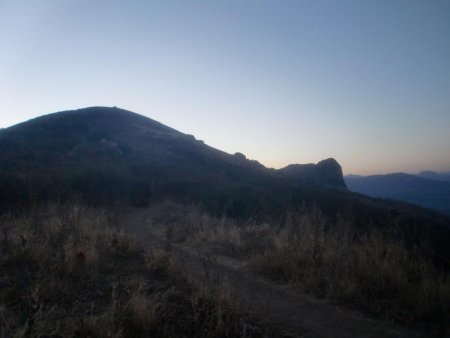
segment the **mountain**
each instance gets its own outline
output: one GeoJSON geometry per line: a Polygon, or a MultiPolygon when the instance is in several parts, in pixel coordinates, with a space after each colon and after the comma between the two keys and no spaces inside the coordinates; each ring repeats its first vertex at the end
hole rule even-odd
{"type": "Polygon", "coordinates": [[[432,171],[421,171],[417,176],[428,179],[436,180],[441,181],[446,181],[450,182],[450,173],[439,173],[432,171]]]}
{"type": "MultiPolygon", "coordinates": [[[[16,201],[22,201],[25,195],[38,200],[44,200],[56,195],[76,194],[96,205],[120,201],[137,206],[144,206],[154,201],[174,198],[182,202],[200,203],[217,212],[238,215],[251,214],[259,210],[276,210],[287,204],[288,191],[294,184],[292,179],[283,177],[280,171],[267,168],[256,161],[247,159],[241,152],[231,155],[211,147],[191,135],[185,134],[146,117],[119,108],[93,107],[45,115],[0,131],[0,203],[4,205],[16,201]]],[[[344,189],[341,169],[335,160],[328,160],[311,170],[315,179],[307,184],[329,188],[344,189]]]]}
{"type": "Polygon", "coordinates": [[[447,181],[443,178],[439,179],[435,179],[436,175],[427,172],[417,175],[419,176],[400,173],[396,173],[384,175],[378,175],[357,177],[353,176],[346,176],[345,181],[349,190],[371,196],[375,197],[390,198],[416,204],[420,206],[438,211],[442,213],[450,215],[450,181],[447,181]],[[433,179],[425,178],[426,177],[433,177],[433,179]]]}
{"type": "Polygon", "coordinates": [[[432,246],[436,260],[447,264],[450,260],[450,254],[447,248],[450,241],[450,218],[435,212],[398,201],[374,198],[348,191],[342,177],[342,169],[334,159],[328,159],[315,164],[291,165],[279,170],[268,168],[240,153],[229,154],[209,146],[191,135],[185,134],[146,117],[118,108],[92,107],[46,115],[5,129],[0,130],[0,214],[11,211],[19,213],[26,208],[54,200],[64,200],[77,197],[92,205],[115,207],[122,205],[145,207],[153,203],[169,200],[185,204],[196,204],[212,215],[231,217],[237,220],[252,220],[256,221],[277,220],[300,208],[315,207],[333,219],[349,219],[363,231],[378,227],[395,227],[402,230],[411,243],[428,238],[432,246]]]}
{"type": "Polygon", "coordinates": [[[356,178],[354,179],[358,178],[362,178],[365,176],[359,175],[349,174],[345,176],[344,179],[347,178],[356,178]]]}

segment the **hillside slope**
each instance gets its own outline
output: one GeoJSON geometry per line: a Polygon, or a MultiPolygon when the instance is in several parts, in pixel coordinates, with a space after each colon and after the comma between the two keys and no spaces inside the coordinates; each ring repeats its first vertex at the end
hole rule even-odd
{"type": "Polygon", "coordinates": [[[224,216],[242,220],[280,219],[291,211],[304,207],[317,207],[326,214],[336,218],[343,215],[352,219],[364,229],[371,229],[374,225],[380,227],[399,227],[415,238],[431,237],[430,241],[438,243],[436,255],[445,261],[449,254],[446,248],[450,241],[449,218],[428,210],[401,202],[371,198],[363,195],[348,192],[342,178],[342,169],[335,160],[329,159],[314,165],[294,165],[278,170],[267,168],[256,161],[248,160],[241,152],[232,155],[206,145],[191,135],[184,134],[149,118],[122,109],[103,107],[93,107],[45,115],[0,131],[0,213],[10,210],[20,211],[24,207],[53,200],[64,200],[76,196],[91,205],[114,206],[121,204],[144,207],[156,202],[167,200],[199,206],[209,213],[220,217],[224,216]]]}
{"type": "MultiPolygon", "coordinates": [[[[256,161],[249,160],[242,154],[231,155],[206,145],[191,135],[184,134],[149,118],[118,108],[93,107],[46,115],[0,131],[0,184],[2,188],[2,202],[22,201],[25,195],[40,199],[46,199],[57,194],[64,196],[69,193],[78,194],[93,203],[101,204],[119,201],[138,206],[144,206],[155,200],[173,198],[186,202],[205,204],[209,209],[236,215],[254,213],[259,210],[279,209],[287,203],[287,192],[292,185],[291,179],[285,178],[276,170],[266,168],[256,161]]],[[[329,171],[328,176],[337,176],[333,167],[324,169],[329,171]]],[[[320,180],[313,180],[311,184],[321,186],[320,180]]],[[[318,167],[323,175],[324,167],[318,167]]],[[[334,188],[327,182],[327,188],[334,188]]]]}

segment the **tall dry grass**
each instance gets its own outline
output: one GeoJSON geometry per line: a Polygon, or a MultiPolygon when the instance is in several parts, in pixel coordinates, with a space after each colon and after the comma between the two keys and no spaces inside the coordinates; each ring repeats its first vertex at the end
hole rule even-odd
{"type": "Polygon", "coordinates": [[[169,253],[161,249],[152,248],[147,253],[137,249],[133,237],[121,231],[119,222],[108,211],[89,208],[75,203],[36,209],[21,217],[3,217],[0,222],[0,337],[41,337],[45,336],[106,337],[260,337],[268,336],[283,337],[283,333],[249,316],[229,297],[224,289],[199,287],[173,260],[169,253]]]}
{"type": "Polygon", "coordinates": [[[2,234],[2,247],[4,255],[11,261],[26,261],[35,264],[38,269],[47,273],[66,274],[74,274],[84,272],[90,274],[95,273],[98,267],[98,263],[107,255],[122,254],[134,249],[134,241],[132,237],[123,233],[119,228],[111,225],[110,217],[106,211],[93,209],[76,204],[50,205],[39,210],[32,210],[31,215],[15,218],[4,217],[1,224],[2,234]]]}
{"type": "Polygon", "coordinates": [[[338,303],[359,309],[387,320],[394,320],[405,325],[420,326],[439,332],[449,331],[448,322],[450,306],[450,279],[447,273],[437,271],[432,262],[423,255],[420,249],[410,249],[401,241],[395,240],[388,234],[375,229],[362,235],[358,234],[353,225],[341,220],[334,226],[327,229],[327,221],[316,212],[297,215],[280,231],[274,237],[274,245],[272,249],[252,256],[248,263],[253,270],[274,280],[284,282],[303,292],[330,299],[338,303]]]}
{"type": "Polygon", "coordinates": [[[173,240],[183,241],[210,254],[226,255],[242,260],[252,271],[276,282],[286,284],[301,292],[328,299],[332,302],[354,308],[379,318],[422,329],[444,336],[450,334],[450,277],[448,272],[437,269],[431,260],[425,253],[429,248],[417,246],[412,248],[396,233],[374,229],[365,231],[352,222],[342,218],[333,220],[323,215],[319,209],[305,209],[289,214],[284,221],[274,225],[249,223],[245,224],[237,224],[229,220],[212,218],[194,209],[180,214],[184,216],[168,224],[173,240]]]}

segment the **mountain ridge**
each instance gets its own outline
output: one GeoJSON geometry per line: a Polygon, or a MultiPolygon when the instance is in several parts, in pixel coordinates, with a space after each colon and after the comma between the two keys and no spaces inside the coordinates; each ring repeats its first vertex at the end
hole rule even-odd
{"type": "MultiPolygon", "coordinates": [[[[187,197],[196,200],[195,196],[187,196],[196,189],[211,190],[236,190],[253,191],[250,195],[269,196],[275,191],[286,190],[292,183],[290,178],[284,178],[281,171],[265,167],[257,161],[247,159],[242,153],[229,154],[206,144],[191,135],[183,133],[144,116],[115,107],[89,107],[81,109],[66,111],[44,115],[13,126],[0,131],[0,172],[21,177],[34,177],[30,180],[43,182],[37,190],[45,190],[45,185],[53,181],[63,181],[68,177],[62,186],[69,185],[68,189],[77,188],[82,195],[95,195],[96,199],[105,199],[94,190],[111,189],[108,193],[113,200],[118,195],[128,194],[127,190],[137,190],[133,194],[141,196],[133,204],[144,205],[148,203],[151,195],[159,193],[167,196],[178,193],[173,190],[182,190],[187,197]],[[110,188],[119,185],[117,191],[110,188]],[[128,181],[121,186],[120,181],[128,181]]],[[[326,167],[318,164],[316,177],[343,175],[341,172],[332,173],[336,166],[326,167]]],[[[320,180],[316,179],[307,184],[322,186],[320,180]]],[[[343,189],[326,182],[323,187],[343,189]]]]}
{"type": "Polygon", "coordinates": [[[350,191],[361,193],[369,196],[381,198],[388,198],[400,200],[438,211],[450,216],[450,181],[443,179],[437,179],[426,177],[423,174],[415,175],[404,173],[390,173],[392,174],[362,176],[352,175],[345,175],[344,179],[350,191]]]}
{"type": "Polygon", "coordinates": [[[429,170],[425,170],[416,175],[423,178],[424,178],[442,181],[450,181],[450,172],[443,172],[439,173],[434,171],[429,170]]]}

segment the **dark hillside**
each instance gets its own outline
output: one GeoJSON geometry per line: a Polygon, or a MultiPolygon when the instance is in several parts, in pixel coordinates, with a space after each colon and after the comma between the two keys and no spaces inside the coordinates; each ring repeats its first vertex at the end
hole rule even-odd
{"type": "MultiPolygon", "coordinates": [[[[3,205],[23,198],[24,193],[40,200],[59,194],[76,193],[92,203],[100,204],[118,202],[124,202],[137,206],[143,206],[155,200],[171,198],[193,203],[201,202],[214,211],[235,214],[255,214],[258,210],[275,211],[288,203],[289,180],[281,177],[277,171],[266,168],[256,161],[249,160],[239,153],[231,155],[208,146],[191,135],[184,134],[143,116],[117,108],[95,107],[47,115],[0,131],[0,169],[3,191],[3,205]]],[[[314,184],[320,186],[321,182],[316,180],[314,184]]]]}
{"type": "Polygon", "coordinates": [[[93,107],[46,115],[0,131],[0,211],[17,210],[28,205],[53,200],[64,200],[75,195],[91,205],[104,206],[122,204],[143,207],[155,202],[170,200],[184,204],[198,205],[213,215],[230,217],[242,220],[278,219],[288,211],[301,207],[316,206],[329,216],[347,215],[353,219],[365,229],[374,225],[388,228],[394,226],[404,229],[419,229],[422,239],[424,233],[438,243],[438,256],[443,257],[448,255],[446,248],[449,242],[449,219],[431,211],[396,201],[380,200],[348,192],[342,177],[342,168],[333,158],[315,164],[292,165],[280,170],[270,169],[253,160],[248,160],[241,152],[231,155],[211,147],[189,135],[182,133],[146,117],[119,108],[93,107]]]}
{"type": "Polygon", "coordinates": [[[0,171],[10,190],[17,185],[19,193],[11,190],[9,195],[22,195],[24,186],[38,197],[46,197],[57,192],[62,193],[69,191],[81,194],[84,198],[97,203],[109,203],[120,200],[136,205],[145,205],[155,198],[161,198],[173,195],[194,201],[207,191],[228,189],[255,190],[270,188],[270,184],[257,189],[251,187],[258,186],[269,178],[275,180],[273,173],[258,163],[230,155],[210,147],[197,140],[192,136],[184,134],[145,117],[121,109],[97,107],[48,115],[3,130],[0,134],[0,171]]]}

